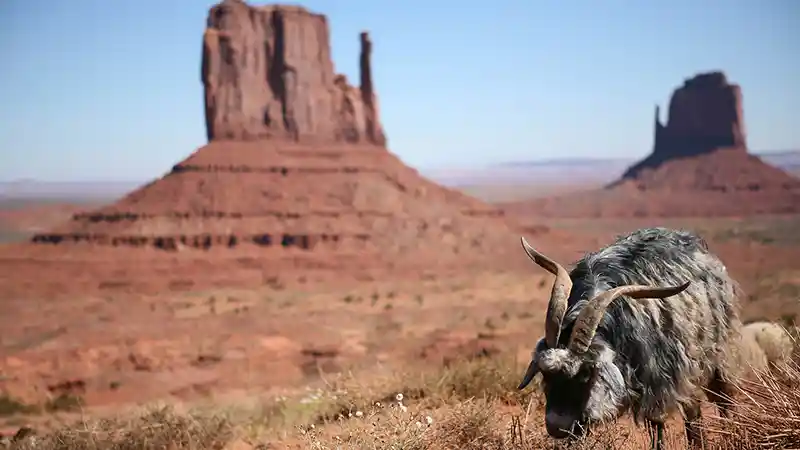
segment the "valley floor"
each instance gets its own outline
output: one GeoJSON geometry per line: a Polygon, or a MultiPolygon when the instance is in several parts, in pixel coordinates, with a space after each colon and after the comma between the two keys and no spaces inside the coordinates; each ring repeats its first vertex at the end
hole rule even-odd
{"type": "MultiPolygon", "coordinates": [[[[479,272],[422,276],[412,279],[311,283],[301,286],[263,286],[256,288],[220,288],[141,294],[121,289],[81,296],[74,293],[61,300],[0,293],[6,314],[0,317],[0,393],[0,429],[8,434],[27,424],[41,434],[69,425],[73,448],[88,448],[87,439],[108,443],[116,431],[139,440],[177,439],[176,448],[200,449],[271,442],[306,448],[370,448],[389,448],[391,442],[409,448],[545,448],[540,395],[514,391],[536,339],[542,334],[544,309],[553,278],[531,264],[530,272],[479,272]],[[103,425],[117,428],[78,431],[74,423],[122,413],[135,419],[103,425]],[[156,402],[173,405],[175,409],[143,416],[125,411],[156,402]],[[201,415],[189,419],[184,410],[190,406],[201,415]],[[397,406],[396,394],[403,394],[403,407],[397,406]]],[[[580,236],[567,254],[578,255],[606,243],[616,234],[647,225],[685,227],[699,230],[741,283],[747,295],[743,300],[743,318],[797,323],[800,308],[800,216],[737,219],[638,221],[554,221],[546,225],[580,236]]],[[[610,436],[628,442],[612,448],[640,448],[648,442],[645,432],[624,420],[610,436]]],[[[684,436],[677,420],[668,431],[677,446],[684,436]]]]}

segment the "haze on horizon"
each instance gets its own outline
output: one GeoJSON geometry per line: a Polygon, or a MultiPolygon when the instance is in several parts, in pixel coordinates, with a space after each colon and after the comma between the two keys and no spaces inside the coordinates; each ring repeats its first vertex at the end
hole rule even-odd
{"type": "MultiPolygon", "coordinates": [[[[652,150],[653,107],[660,103],[663,117],[671,91],[696,72],[721,70],[742,87],[748,143],[754,151],[800,149],[800,85],[800,3],[789,0],[758,0],[646,2],[538,1],[462,2],[456,7],[416,0],[383,3],[360,0],[307,0],[302,5],[328,16],[336,70],[357,81],[359,31],[369,29],[374,44],[373,72],[390,149],[410,165],[423,169],[474,166],[511,161],[550,160],[557,158],[640,158],[652,150]]],[[[0,44],[6,65],[0,76],[0,181],[23,179],[68,181],[87,180],[146,180],[158,177],[205,142],[200,61],[202,34],[210,1],[187,0],[120,2],[81,0],[48,3],[43,0],[6,0],[0,3],[0,44]]]]}

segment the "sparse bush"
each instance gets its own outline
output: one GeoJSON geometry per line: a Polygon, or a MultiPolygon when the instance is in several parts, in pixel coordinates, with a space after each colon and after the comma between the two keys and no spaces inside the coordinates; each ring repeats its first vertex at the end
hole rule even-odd
{"type": "Polygon", "coordinates": [[[62,393],[57,396],[50,399],[45,403],[44,408],[46,412],[71,411],[80,410],[84,404],[83,398],[78,396],[66,393],[62,393]]]}
{"type": "Polygon", "coordinates": [[[199,416],[176,413],[172,408],[157,408],[149,411],[131,421],[113,420],[103,420],[61,429],[47,435],[41,436],[32,435],[11,443],[9,449],[16,450],[159,450],[163,449],[178,450],[222,450],[234,437],[232,424],[224,416],[199,416]]]}
{"type": "Polygon", "coordinates": [[[26,404],[7,395],[0,395],[0,417],[11,416],[18,414],[31,414],[39,412],[39,408],[35,406],[26,404]]]}
{"type": "Polygon", "coordinates": [[[424,448],[434,449],[497,450],[507,448],[507,438],[502,431],[499,418],[491,406],[484,401],[478,401],[468,400],[451,409],[445,416],[441,423],[435,425],[426,439],[428,445],[424,448]]]}

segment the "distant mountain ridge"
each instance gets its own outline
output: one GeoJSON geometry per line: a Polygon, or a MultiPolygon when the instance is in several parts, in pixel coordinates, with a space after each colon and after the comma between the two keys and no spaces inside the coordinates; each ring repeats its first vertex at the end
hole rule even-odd
{"type": "MultiPolygon", "coordinates": [[[[604,184],[617,178],[637,159],[633,158],[566,158],[534,161],[509,161],[478,167],[419,170],[423,175],[438,183],[452,187],[460,187],[480,185],[569,185],[604,184]]],[[[32,199],[112,199],[120,197],[148,181],[41,181],[25,179],[10,181],[0,181],[0,197],[32,199]]],[[[766,162],[800,176],[800,150],[755,153],[766,162]]]]}
{"type": "Polygon", "coordinates": [[[0,182],[0,198],[69,200],[76,199],[111,199],[120,197],[144,183],[146,181],[42,181],[26,179],[0,182]]]}
{"type": "MultiPolygon", "coordinates": [[[[636,162],[636,158],[610,158],[606,159],[596,158],[566,158],[535,161],[522,161],[504,162],[478,167],[443,169],[423,171],[423,174],[444,185],[454,187],[462,187],[480,185],[540,185],[603,184],[615,180],[631,165],[636,162]]],[[[800,150],[754,153],[765,162],[797,175],[800,171],[800,150]]]]}

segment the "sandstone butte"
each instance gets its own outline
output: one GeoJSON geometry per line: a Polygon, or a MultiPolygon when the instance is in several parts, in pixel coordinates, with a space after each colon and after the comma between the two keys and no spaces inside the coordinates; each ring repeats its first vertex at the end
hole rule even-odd
{"type": "MultiPolygon", "coordinates": [[[[519,234],[545,233],[545,227],[520,231],[502,215],[501,210],[427,180],[388,151],[379,112],[370,59],[372,45],[367,32],[361,33],[360,84],[355,88],[333,70],[327,18],[298,6],[251,6],[239,0],[226,0],[210,8],[202,48],[201,78],[205,89],[205,113],[209,143],[172,168],[168,174],[132,192],[111,205],[74,215],[67,223],[33,237],[28,249],[3,259],[18,268],[26,265],[41,280],[41,262],[56,253],[61,261],[70,260],[56,269],[64,284],[80,280],[88,290],[98,282],[81,273],[94,273],[106,287],[137,288],[150,277],[149,286],[166,272],[168,285],[198,288],[199,281],[222,284],[260,283],[296,269],[301,279],[314,279],[307,272],[316,269],[357,272],[387,268],[395,272],[475,265],[500,269],[512,265],[529,268],[519,247],[519,234]],[[214,254],[228,263],[206,264],[214,254]]],[[[8,274],[5,281],[21,287],[20,292],[37,287],[34,279],[21,286],[17,275],[8,274]]],[[[53,280],[51,290],[61,289],[53,280]]]]}
{"type": "Polygon", "coordinates": [[[741,86],[730,83],[722,71],[697,74],[688,79],[672,93],[667,124],[662,124],[656,106],[654,129],[654,146],[651,154],[628,169],[620,179],[600,190],[506,204],[503,209],[509,214],[542,217],[625,217],[732,216],[760,214],[800,213],[800,180],[779,168],[770,165],[748,152],[741,86]]]}

